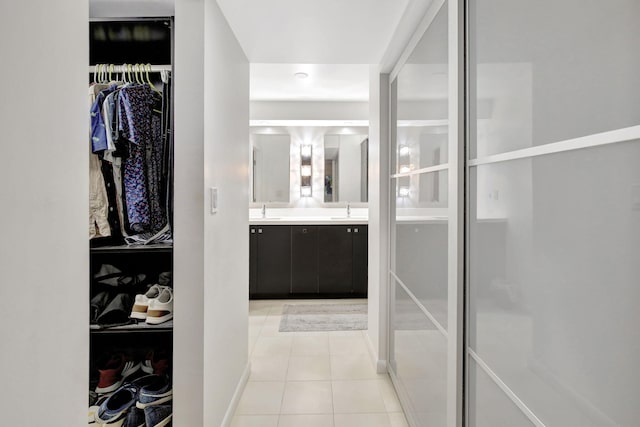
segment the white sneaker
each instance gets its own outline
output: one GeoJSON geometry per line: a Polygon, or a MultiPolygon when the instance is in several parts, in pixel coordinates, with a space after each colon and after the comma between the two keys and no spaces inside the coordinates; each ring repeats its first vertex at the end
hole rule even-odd
{"type": "Polygon", "coordinates": [[[146,319],[146,324],[160,324],[173,318],[173,293],[171,288],[167,287],[163,287],[158,297],[149,300],[146,319]]]}
{"type": "Polygon", "coordinates": [[[147,316],[148,305],[150,300],[158,297],[164,287],[157,284],[153,284],[145,294],[138,294],[135,296],[135,300],[130,317],[130,318],[134,319],[145,320],[147,316]]]}

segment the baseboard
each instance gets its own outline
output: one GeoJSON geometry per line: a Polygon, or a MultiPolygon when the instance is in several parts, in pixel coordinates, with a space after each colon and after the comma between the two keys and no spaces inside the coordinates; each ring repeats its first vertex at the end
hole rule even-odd
{"type": "Polygon", "coordinates": [[[239,402],[250,376],[251,371],[251,367],[250,362],[248,362],[242,375],[235,390],[234,394],[226,412],[220,427],[230,427],[239,402]]]}
{"type": "Polygon", "coordinates": [[[378,355],[368,334],[365,334],[366,338],[367,347],[369,351],[369,354],[378,374],[384,374],[388,372],[387,367],[387,360],[378,359],[378,355]]]}

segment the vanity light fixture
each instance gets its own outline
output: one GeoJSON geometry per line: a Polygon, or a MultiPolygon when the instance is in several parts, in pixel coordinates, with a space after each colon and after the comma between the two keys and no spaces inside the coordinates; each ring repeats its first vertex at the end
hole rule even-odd
{"type": "Polygon", "coordinates": [[[410,188],[408,187],[400,187],[398,192],[400,197],[408,197],[410,192],[410,188]]]}
{"type": "Polygon", "coordinates": [[[312,146],[307,144],[308,145],[302,145],[301,148],[301,157],[304,159],[310,159],[312,154],[312,146]]]}
{"type": "Polygon", "coordinates": [[[305,186],[301,187],[301,196],[304,197],[311,197],[312,195],[312,190],[310,186],[305,186]]]}
{"type": "Polygon", "coordinates": [[[300,162],[301,180],[301,197],[312,197],[312,146],[309,144],[301,145],[301,158],[300,162]]]}

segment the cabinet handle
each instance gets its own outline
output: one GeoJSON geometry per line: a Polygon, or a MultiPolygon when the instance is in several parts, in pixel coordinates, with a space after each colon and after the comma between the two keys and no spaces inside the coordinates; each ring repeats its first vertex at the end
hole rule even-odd
{"type": "Polygon", "coordinates": [[[354,233],[358,233],[359,232],[358,228],[354,228],[354,233]]]}
{"type": "Polygon", "coordinates": [[[258,229],[258,233],[261,234],[263,233],[263,230],[262,229],[258,229]]]}
{"type": "Polygon", "coordinates": [[[304,228],[303,230],[302,228],[302,233],[305,234],[309,233],[308,232],[308,229],[304,228]]]}
{"type": "Polygon", "coordinates": [[[256,230],[255,229],[251,229],[250,233],[251,232],[253,234],[257,233],[256,232],[256,230]]]}
{"type": "Polygon", "coordinates": [[[347,233],[351,233],[351,228],[347,228],[347,233]]]}

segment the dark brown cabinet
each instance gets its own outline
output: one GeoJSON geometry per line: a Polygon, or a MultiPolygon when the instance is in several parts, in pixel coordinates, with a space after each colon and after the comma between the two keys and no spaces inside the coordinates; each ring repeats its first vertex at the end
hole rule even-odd
{"type": "Polygon", "coordinates": [[[353,252],[352,245],[353,247],[352,236],[353,226],[349,225],[332,225],[328,226],[322,226],[319,231],[319,263],[321,267],[319,274],[319,287],[320,293],[328,294],[332,294],[344,292],[352,293],[353,252]]]}
{"type": "Polygon", "coordinates": [[[368,226],[355,226],[352,230],[352,238],[353,244],[352,249],[353,258],[352,293],[356,296],[367,295],[368,287],[368,226]]]}
{"type": "Polygon", "coordinates": [[[291,262],[292,278],[292,284],[291,286],[292,294],[316,294],[319,292],[318,281],[318,226],[291,226],[292,238],[292,258],[291,262]]]}
{"type": "Polygon", "coordinates": [[[257,226],[250,226],[250,298],[343,297],[366,297],[368,282],[368,234],[366,225],[273,225],[257,226]]]}
{"type": "Polygon", "coordinates": [[[277,297],[291,292],[291,226],[250,226],[250,296],[265,297],[277,297]]]}

